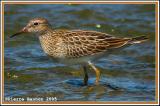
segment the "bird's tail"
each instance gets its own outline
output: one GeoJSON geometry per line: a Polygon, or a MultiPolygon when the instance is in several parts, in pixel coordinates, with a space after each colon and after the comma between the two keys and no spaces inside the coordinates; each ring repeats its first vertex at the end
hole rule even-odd
{"type": "Polygon", "coordinates": [[[148,40],[149,38],[146,36],[141,36],[132,38],[131,37],[131,41],[130,39],[129,44],[134,44],[143,42],[148,40]]]}

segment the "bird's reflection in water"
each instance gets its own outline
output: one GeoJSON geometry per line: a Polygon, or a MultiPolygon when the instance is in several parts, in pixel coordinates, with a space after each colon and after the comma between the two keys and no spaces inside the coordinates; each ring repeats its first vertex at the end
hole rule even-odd
{"type": "Polygon", "coordinates": [[[89,81],[88,85],[86,87],[83,83],[83,80],[79,79],[71,79],[66,81],[67,84],[77,87],[79,87],[79,91],[82,91],[78,93],[81,93],[84,97],[85,99],[86,97],[86,100],[91,97],[94,97],[96,99],[104,98],[102,97],[105,96],[107,94],[109,96],[117,96],[122,94],[123,93],[123,89],[111,84],[107,83],[101,81],[99,85],[95,85],[94,82],[95,79],[93,78],[92,77],[89,81]]]}

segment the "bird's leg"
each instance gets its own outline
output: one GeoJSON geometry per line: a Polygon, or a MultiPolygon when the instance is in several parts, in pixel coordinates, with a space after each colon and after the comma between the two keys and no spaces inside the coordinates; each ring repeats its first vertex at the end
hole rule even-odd
{"type": "Polygon", "coordinates": [[[91,68],[95,71],[96,75],[96,79],[95,84],[98,85],[99,84],[100,74],[100,70],[99,70],[89,61],[88,63],[91,68]]]}
{"type": "Polygon", "coordinates": [[[87,68],[84,64],[83,68],[84,74],[84,85],[87,85],[88,83],[88,75],[87,68]]]}

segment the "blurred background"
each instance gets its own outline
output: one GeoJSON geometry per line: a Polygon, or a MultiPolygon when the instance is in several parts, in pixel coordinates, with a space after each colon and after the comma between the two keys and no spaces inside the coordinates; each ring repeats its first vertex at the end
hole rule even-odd
{"type": "Polygon", "coordinates": [[[58,101],[132,101],[155,101],[155,5],[147,4],[143,5],[115,4],[83,4],[79,5],[65,4],[45,4],[41,5],[37,4],[33,5],[22,5],[6,4],[5,7],[4,19],[5,27],[5,39],[4,43],[5,47],[4,53],[5,71],[5,88],[4,93],[5,97],[57,97],[58,101]],[[95,62],[96,66],[101,70],[101,78],[99,87],[94,85],[95,75],[94,71],[89,71],[89,86],[83,86],[83,72],[81,67],[77,66],[66,66],[62,64],[55,63],[48,58],[41,49],[38,39],[37,37],[31,34],[25,34],[9,40],[9,36],[15,33],[25,26],[29,20],[36,17],[43,17],[48,19],[52,25],[54,29],[78,29],[93,30],[111,34],[118,37],[132,37],[146,35],[150,37],[150,40],[144,43],[133,45],[109,55],[95,62]]]}

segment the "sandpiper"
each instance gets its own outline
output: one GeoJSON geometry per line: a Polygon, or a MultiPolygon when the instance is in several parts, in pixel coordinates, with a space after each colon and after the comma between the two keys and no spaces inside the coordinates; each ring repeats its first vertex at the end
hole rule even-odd
{"type": "Polygon", "coordinates": [[[28,24],[21,30],[17,33],[11,36],[11,38],[20,34],[29,32],[34,33],[39,36],[38,37],[42,48],[47,55],[58,62],[65,64],[69,64],[72,65],[77,64],[82,65],[82,66],[84,70],[84,85],[88,85],[88,79],[87,66],[89,66],[94,70],[96,74],[96,78],[95,83],[97,86],[99,83],[100,75],[100,71],[96,68],[92,62],[102,57],[108,52],[112,50],[120,50],[117,48],[125,47],[125,46],[143,42],[149,39],[145,36],[141,36],[132,38],[121,38],[115,37],[109,34],[99,32],[95,31],[79,30],[55,30],[49,23],[46,18],[35,18],[31,20],[30,20],[28,24]]]}

